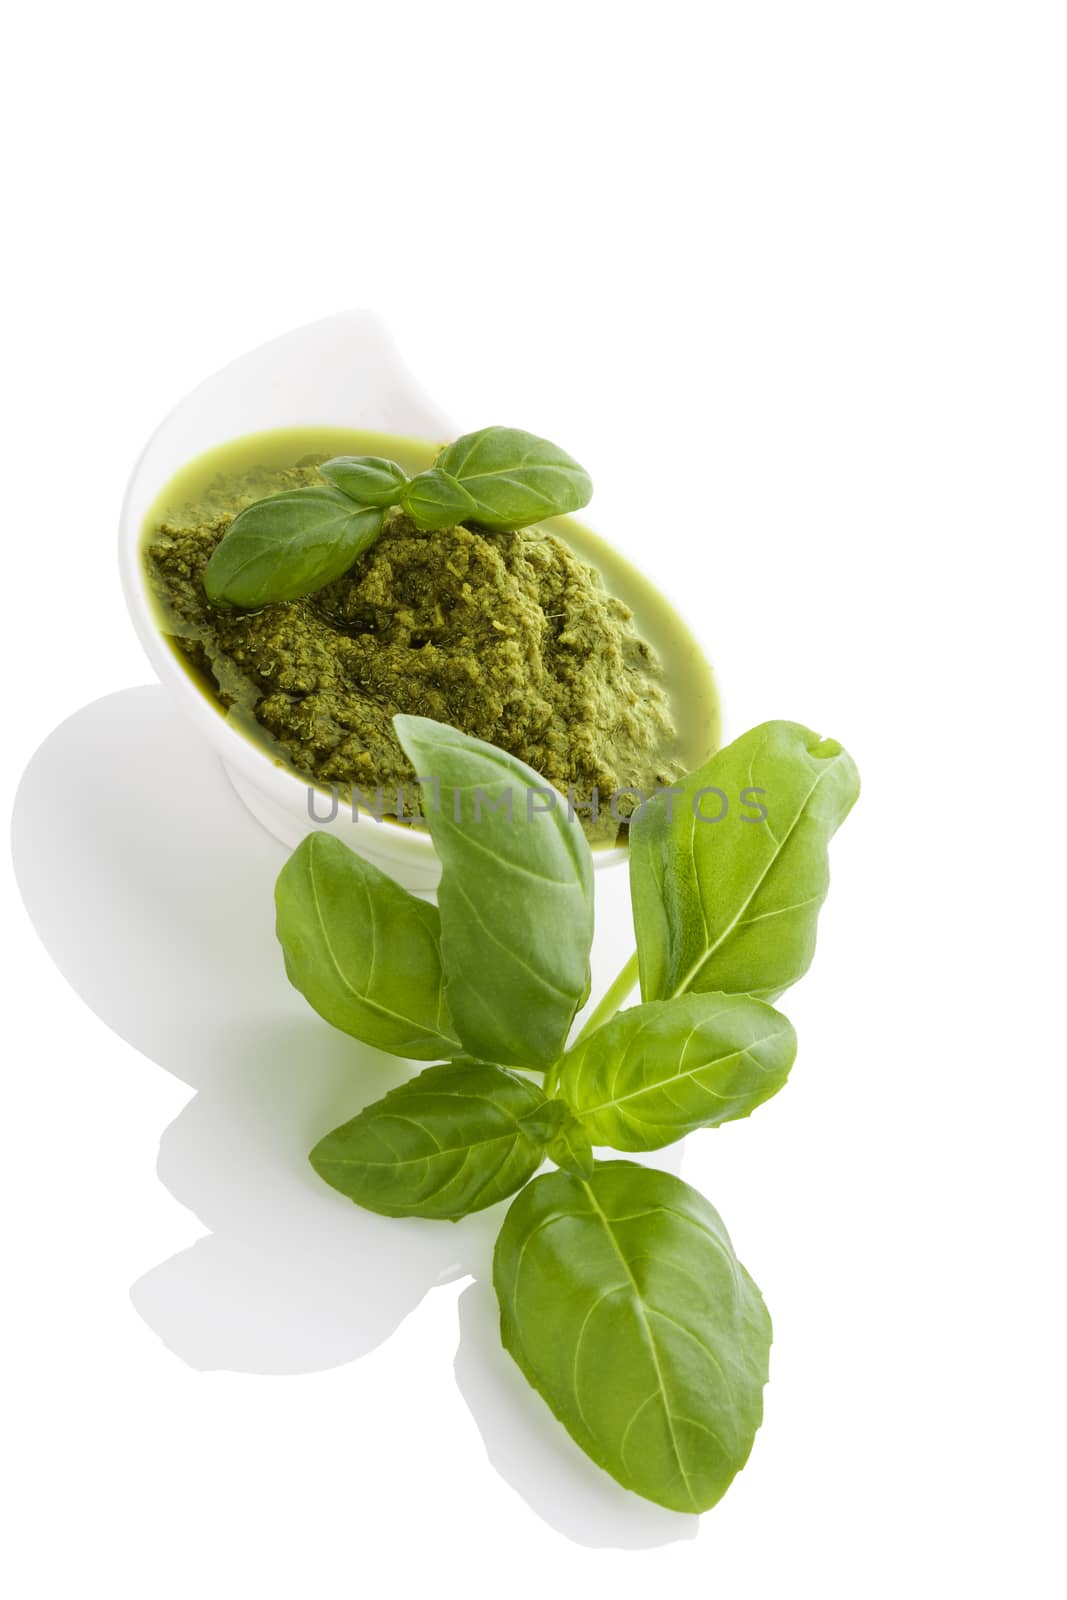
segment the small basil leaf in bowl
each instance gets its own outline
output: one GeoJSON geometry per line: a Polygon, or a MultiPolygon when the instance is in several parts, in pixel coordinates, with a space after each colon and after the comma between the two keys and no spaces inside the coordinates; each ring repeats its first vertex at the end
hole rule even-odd
{"type": "Polygon", "coordinates": [[[362,508],[336,489],[312,487],[287,491],[255,502],[237,515],[210,558],[204,571],[204,589],[212,603],[249,609],[305,597],[341,577],[360,554],[378,539],[384,515],[379,508],[362,508]]]}
{"type": "Polygon", "coordinates": [[[331,459],[320,465],[319,471],[332,485],[352,500],[362,505],[385,508],[398,504],[409,478],[397,463],[386,458],[373,456],[342,456],[331,459]]]}
{"type": "Polygon", "coordinates": [[[587,504],[592,494],[592,483],[587,473],[570,455],[549,441],[516,428],[491,427],[463,436],[442,449],[434,465],[460,483],[475,503],[470,519],[489,531],[515,530],[552,516],[572,512],[587,504]]]}
{"type": "Polygon", "coordinates": [[[471,520],[477,508],[473,498],[457,479],[439,468],[431,468],[416,475],[405,487],[400,504],[420,529],[428,531],[451,527],[466,520],[471,520]]]}

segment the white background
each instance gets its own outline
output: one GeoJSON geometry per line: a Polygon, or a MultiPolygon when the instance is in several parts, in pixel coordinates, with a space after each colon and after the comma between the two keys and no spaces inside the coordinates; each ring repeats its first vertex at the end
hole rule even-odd
{"type": "MultiPolygon", "coordinates": [[[[187,1151],[191,1190],[156,1176],[157,1145],[191,1090],[90,1011],[49,960],[6,873],[3,1329],[8,1589],[18,1597],[436,1592],[446,1581],[478,1594],[713,1594],[718,1597],[1062,1594],[1063,1134],[1061,791],[1065,381],[1064,12],[1057,4],[822,4],[252,5],[19,7],[4,52],[3,760],[11,791],[42,739],[87,703],[150,678],[118,593],[113,534],[125,477],[148,432],[185,391],[232,356],[296,324],[357,303],[383,312],[429,392],[466,427],[502,420],[550,434],[588,464],[598,489],[590,516],[679,601],[720,669],[732,729],[791,716],[847,742],[864,773],[864,797],[838,838],[815,970],[786,1002],[802,1044],[791,1087],[750,1122],[689,1140],[685,1170],[721,1211],[776,1320],[766,1419],[747,1469],[702,1525],[655,1516],[581,1462],[506,1365],[470,1408],[452,1376],[464,1277],[383,1311],[408,1243],[366,1264],[346,1212],[327,1207],[331,1274],[384,1321],[375,1349],[305,1373],[199,1369],[189,1350],[169,1349],[128,1290],[226,1218],[243,1217],[274,1311],[310,1338],[338,1310],[303,1294],[317,1230],[287,1236],[290,1150],[244,1134],[256,1094],[187,1151]]],[[[136,921],[156,883],[149,852],[141,878],[119,884],[85,862],[49,911],[53,937],[115,997],[125,970],[77,873],[136,921]]],[[[281,1006],[266,906],[278,853],[216,795],[241,884],[213,844],[211,773],[199,772],[205,857],[240,930],[258,925],[239,897],[264,892],[263,1014],[281,1006]]],[[[81,774],[54,781],[33,850],[76,863],[81,774]]],[[[150,701],[128,701],[107,759],[161,782],[150,701]]],[[[292,1082],[339,1065],[324,1026],[291,1061],[292,1082]]],[[[194,984],[151,1024],[195,1037],[201,999],[194,984]]],[[[204,992],[227,985],[226,928],[205,930],[204,992]]],[[[255,1033],[255,985],[243,984],[232,1020],[236,1056],[255,1033]]],[[[286,1062],[263,1085],[264,1116],[286,1104],[286,1062]]],[[[217,1039],[212,1092],[226,1102],[227,1058],[217,1039]]],[[[240,1297],[242,1276],[221,1271],[217,1294],[240,1297]]]]}

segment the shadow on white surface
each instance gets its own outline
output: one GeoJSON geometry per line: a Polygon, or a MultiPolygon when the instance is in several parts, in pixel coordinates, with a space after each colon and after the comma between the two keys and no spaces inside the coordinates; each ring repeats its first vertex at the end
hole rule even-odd
{"type": "Polygon", "coordinates": [[[211,1232],[137,1281],[130,1292],[138,1313],[173,1352],[192,1367],[277,1375],[320,1371],[354,1360],[385,1340],[434,1285],[470,1274],[478,1281],[461,1296],[457,1382],[483,1435],[491,1463],[544,1520],[583,1545],[645,1547],[696,1535],[698,1519],[669,1513],[621,1490],[586,1461],[501,1348],[488,1269],[504,1206],[452,1225],[381,1218],[353,1206],[316,1179],[306,1153],[321,1135],[410,1074],[410,1067],[341,1035],[315,1016],[288,983],[273,929],[273,883],[286,851],[249,818],[217,762],[158,686],[125,690],[78,711],[52,734],[30,762],[16,798],[12,834],[15,869],[28,912],[45,947],[78,994],[113,1031],[197,1092],[162,1138],[158,1170],[163,1183],[211,1232]]]}

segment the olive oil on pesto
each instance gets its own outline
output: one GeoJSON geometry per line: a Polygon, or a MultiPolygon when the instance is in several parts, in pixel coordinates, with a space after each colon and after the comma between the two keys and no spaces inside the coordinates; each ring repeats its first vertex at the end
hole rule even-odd
{"type": "MultiPolygon", "coordinates": [[[[161,629],[182,665],[220,713],[280,763],[319,787],[389,797],[403,784],[406,815],[418,810],[417,785],[392,730],[392,715],[400,710],[433,717],[513,752],[584,806],[595,786],[603,809],[598,823],[579,810],[592,844],[614,844],[620,828],[609,807],[613,791],[662,787],[700,764],[719,744],[719,709],[710,668],[666,601],[611,547],[568,516],[516,533],[489,533],[463,527],[426,533],[394,513],[381,537],[344,577],[312,596],[248,612],[212,607],[203,591],[203,569],[236,512],[268,494],[321,482],[316,464],[335,454],[385,455],[413,474],[431,464],[436,446],[416,440],[339,429],[301,428],[244,436],[193,460],[168,483],[146,515],[142,539],[147,585],[161,629]]],[[[618,803],[624,814],[636,803],[632,795],[618,803]]]]}

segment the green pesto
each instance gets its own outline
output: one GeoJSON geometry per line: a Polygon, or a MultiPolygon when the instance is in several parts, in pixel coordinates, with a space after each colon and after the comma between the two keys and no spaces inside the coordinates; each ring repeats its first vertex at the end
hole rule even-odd
{"type": "Polygon", "coordinates": [[[297,430],[235,442],[180,473],[152,508],[145,523],[145,569],[161,625],[180,658],[224,713],[287,765],[319,787],[384,795],[386,812],[396,812],[395,793],[403,787],[405,815],[418,813],[418,787],[391,725],[398,711],[434,718],[511,752],[581,802],[598,789],[605,812],[597,826],[583,813],[586,830],[596,843],[612,843],[619,831],[607,799],[624,785],[646,791],[672,782],[717,744],[717,710],[706,668],[701,713],[679,729],[671,683],[655,647],[637,628],[630,606],[607,590],[598,570],[572,548],[565,519],[557,519],[563,538],[541,526],[507,534],[460,527],[421,532],[399,511],[390,512],[380,538],[343,577],[312,595],[249,612],[211,605],[203,590],[203,569],[237,512],[279,490],[324,483],[316,465],[338,449],[387,455],[414,471],[432,456],[432,446],[328,430],[297,430]]]}

